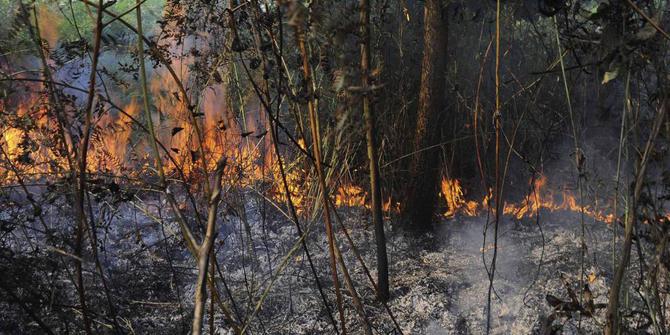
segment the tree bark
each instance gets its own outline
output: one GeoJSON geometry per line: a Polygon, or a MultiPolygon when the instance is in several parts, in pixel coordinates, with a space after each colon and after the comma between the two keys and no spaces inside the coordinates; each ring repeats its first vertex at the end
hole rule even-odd
{"type": "Polygon", "coordinates": [[[421,83],[413,149],[413,158],[410,164],[408,185],[401,215],[404,225],[411,230],[424,231],[430,229],[433,216],[435,210],[439,180],[439,155],[440,125],[441,115],[446,105],[445,92],[446,72],[447,22],[446,13],[441,0],[426,0],[424,11],[424,47],[421,71],[421,83]]]}

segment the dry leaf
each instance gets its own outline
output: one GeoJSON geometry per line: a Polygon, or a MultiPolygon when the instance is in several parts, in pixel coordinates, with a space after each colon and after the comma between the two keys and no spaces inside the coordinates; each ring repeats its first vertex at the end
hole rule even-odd
{"type": "Polygon", "coordinates": [[[596,273],[591,272],[588,276],[588,282],[592,284],[593,283],[594,283],[597,278],[598,277],[594,274],[596,273]]]}

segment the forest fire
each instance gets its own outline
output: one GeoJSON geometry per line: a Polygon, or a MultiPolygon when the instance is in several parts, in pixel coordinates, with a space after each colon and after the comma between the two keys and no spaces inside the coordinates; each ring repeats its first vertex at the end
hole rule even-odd
{"type": "Polygon", "coordinates": [[[458,213],[462,213],[467,216],[474,216],[478,215],[478,208],[481,206],[477,202],[464,199],[464,194],[459,180],[453,179],[443,178],[441,182],[441,193],[446,202],[447,210],[443,215],[448,218],[454,217],[458,213]]]}
{"type": "Polygon", "coordinates": [[[46,103],[40,95],[34,94],[11,106],[3,103],[0,107],[1,112],[11,112],[14,116],[11,121],[0,126],[0,140],[1,152],[0,159],[14,163],[0,166],[0,184],[16,180],[18,173],[38,176],[43,174],[56,173],[60,170],[59,165],[66,160],[54,154],[54,149],[42,144],[52,144],[56,141],[51,137],[54,124],[49,118],[46,103]]]}
{"type": "Polygon", "coordinates": [[[670,1],[459,1],[369,1],[84,0],[78,1],[0,1],[5,21],[0,28],[0,326],[0,334],[347,334],[574,334],[667,333],[670,328],[670,92],[670,22],[662,19],[670,1]]]}
{"type": "MultiPolygon", "coordinates": [[[[215,83],[204,93],[199,106],[187,106],[180,95],[180,86],[165,69],[157,69],[150,78],[149,87],[155,109],[152,113],[159,141],[165,144],[167,151],[162,154],[163,163],[171,172],[180,171],[185,175],[190,175],[199,170],[199,160],[206,160],[208,170],[213,170],[218,159],[225,156],[229,163],[223,178],[227,186],[254,187],[260,183],[271,184],[268,193],[271,199],[279,203],[285,203],[287,199],[275,153],[269,136],[265,136],[271,124],[259,107],[242,112],[241,121],[225,99],[228,94],[226,82],[215,83]],[[199,139],[191,119],[196,118],[201,134],[199,139]],[[200,157],[200,145],[206,157],[200,157]]],[[[90,172],[110,172],[117,175],[121,171],[131,171],[138,175],[137,167],[148,169],[152,160],[148,143],[132,120],[141,120],[141,105],[135,97],[120,111],[103,113],[94,120],[93,144],[87,166],[90,172]]],[[[546,188],[546,176],[540,176],[533,184],[533,190],[520,201],[503,203],[503,214],[519,219],[532,216],[539,210],[580,212],[599,221],[611,222],[614,216],[588,206],[580,207],[574,195],[566,190],[556,193],[546,188]]],[[[53,163],[65,164],[64,160],[37,142],[38,150],[25,150],[25,138],[39,138],[39,128],[28,131],[5,125],[0,143],[12,160],[22,155],[35,163],[23,168],[23,172],[46,175],[53,172],[53,163]]],[[[472,217],[482,215],[489,209],[490,193],[479,201],[467,199],[460,180],[445,178],[441,179],[440,190],[446,210],[442,215],[448,219],[460,215],[472,217]]],[[[308,205],[306,193],[312,182],[307,171],[288,161],[286,168],[286,180],[293,204],[301,214],[308,205]]],[[[340,207],[358,207],[371,208],[367,188],[351,183],[340,183],[332,193],[335,206],[340,207]]],[[[47,42],[46,48],[53,48],[59,40],[57,28],[58,16],[44,6],[38,12],[40,19],[40,28],[47,42]]],[[[35,106],[40,106],[39,97],[35,94],[17,107],[16,115],[20,118],[28,114],[42,126],[55,124],[44,111],[35,115],[35,106]]],[[[194,64],[194,55],[172,59],[171,66],[180,70],[181,83],[189,82],[191,75],[189,68],[194,64]]],[[[399,212],[400,204],[388,197],[383,202],[383,212],[399,212]]],[[[13,174],[4,173],[3,183],[11,182],[13,174]]],[[[309,149],[301,137],[298,141],[302,150],[309,149]]],[[[169,49],[176,49],[176,41],[168,40],[169,49]]],[[[240,101],[242,107],[249,103],[240,101]]]]}
{"type": "MultiPolygon", "coordinates": [[[[272,184],[269,192],[273,200],[283,203],[287,200],[278,163],[269,136],[265,136],[267,124],[262,117],[249,117],[245,126],[239,125],[233,115],[218,117],[220,113],[212,112],[216,103],[214,94],[211,99],[205,99],[203,111],[204,136],[203,147],[209,168],[213,170],[215,161],[224,156],[230,161],[223,179],[229,186],[252,187],[263,181],[272,184]],[[261,133],[256,137],[253,133],[261,133]]],[[[141,106],[134,98],[120,113],[104,113],[94,121],[95,128],[87,166],[90,173],[104,172],[121,175],[122,171],[137,171],[138,167],[148,168],[152,160],[148,146],[133,120],[141,120],[141,106]]],[[[17,122],[28,119],[37,126],[24,129],[11,125],[3,126],[0,144],[10,160],[17,161],[16,167],[21,173],[38,174],[48,179],[56,176],[50,168],[55,164],[65,164],[65,160],[54,155],[54,149],[37,140],[46,136],[43,132],[46,125],[54,126],[57,121],[49,118],[36,96],[17,106],[15,113],[17,122]],[[31,148],[27,148],[26,140],[30,141],[31,148]]],[[[165,93],[178,89],[162,76],[156,76],[151,86],[156,98],[158,138],[170,148],[162,157],[163,163],[171,171],[180,170],[187,176],[198,169],[198,143],[190,122],[173,94],[165,93]],[[163,111],[168,112],[168,117],[159,116],[163,111]]],[[[291,162],[285,163],[286,180],[293,204],[299,212],[303,212],[305,204],[305,193],[309,186],[307,173],[291,162]]],[[[367,193],[361,187],[353,185],[341,185],[334,193],[335,206],[367,206],[367,193]]],[[[14,181],[14,174],[3,166],[0,170],[4,174],[0,184],[6,184],[14,181]]],[[[304,140],[300,139],[301,147],[305,150],[304,140]]],[[[390,210],[390,200],[385,207],[390,210]]]]}
{"type": "MultiPolygon", "coordinates": [[[[242,136],[244,129],[265,129],[252,122],[245,128],[238,127],[232,117],[225,122],[221,120],[215,122],[209,108],[205,108],[205,152],[210,155],[208,160],[211,164],[223,155],[227,155],[232,164],[226,171],[224,179],[231,186],[253,187],[260,182],[271,183],[270,197],[279,203],[285,203],[286,198],[278,165],[268,137],[242,136]]],[[[134,99],[125,109],[125,113],[115,117],[105,114],[96,122],[99,132],[95,137],[100,146],[93,149],[89,167],[91,171],[112,171],[123,168],[131,168],[134,163],[147,167],[151,157],[146,154],[140,157],[135,153],[148,149],[137,150],[144,142],[131,143],[133,130],[130,117],[137,117],[140,107],[134,99]]],[[[502,209],[504,215],[520,219],[534,216],[540,209],[551,212],[560,211],[583,212],[585,216],[607,223],[613,222],[614,215],[588,205],[580,206],[577,197],[566,189],[556,192],[547,188],[547,176],[541,175],[532,182],[532,190],[518,202],[505,202],[502,209]]],[[[181,169],[188,175],[195,167],[192,155],[182,153],[195,153],[192,130],[187,120],[162,124],[161,136],[170,144],[172,159],[164,162],[170,166],[181,169]],[[178,166],[172,166],[173,159],[178,166]]],[[[492,197],[490,193],[479,201],[467,199],[460,180],[445,178],[441,180],[440,192],[446,209],[442,216],[450,218],[460,215],[471,217],[482,215],[487,211],[492,197]]],[[[303,213],[306,205],[304,193],[309,187],[308,173],[289,163],[286,179],[293,204],[299,213],[303,213]]],[[[370,208],[368,192],[359,185],[345,183],[338,186],[333,195],[335,205],[339,207],[361,207],[370,208]]],[[[21,143],[24,133],[19,129],[8,127],[3,131],[2,145],[11,158],[21,154],[21,143]]],[[[158,106],[170,110],[175,121],[181,115],[174,106],[170,107],[174,102],[166,102],[167,97],[163,94],[158,106]]],[[[398,211],[399,204],[392,205],[392,200],[388,197],[382,205],[385,212],[398,211]]],[[[49,173],[43,164],[36,164],[28,170],[32,173],[49,173]]],[[[47,149],[40,149],[41,160],[56,160],[47,149]]],[[[19,115],[25,115],[27,107],[20,107],[19,115]]]]}
{"type": "MultiPolygon", "coordinates": [[[[546,187],[547,183],[547,177],[542,175],[532,182],[532,190],[520,201],[515,203],[509,202],[505,202],[502,207],[503,214],[519,219],[536,215],[538,211],[543,210],[552,212],[559,211],[569,211],[583,214],[598,221],[609,223],[613,222],[614,215],[605,213],[603,210],[595,209],[589,205],[580,206],[576,197],[570,192],[566,190],[561,191],[557,197],[554,192],[546,187]]],[[[482,215],[485,211],[489,210],[489,204],[492,197],[491,192],[479,202],[464,199],[464,193],[458,180],[444,178],[441,183],[441,193],[445,200],[447,205],[447,210],[443,215],[449,218],[453,217],[457,214],[468,216],[475,216],[482,215]]]]}
{"type": "MultiPolygon", "coordinates": [[[[278,165],[268,137],[242,136],[246,129],[265,129],[262,124],[249,123],[245,128],[238,126],[234,119],[212,121],[216,114],[211,112],[213,102],[207,102],[204,109],[205,138],[204,145],[210,164],[226,154],[232,163],[226,171],[224,180],[230,185],[252,187],[260,182],[269,182],[272,186],[270,190],[271,199],[284,204],[286,198],[278,165]]],[[[140,157],[137,152],[147,152],[143,141],[131,143],[133,131],[131,118],[140,115],[140,106],[134,100],[124,108],[125,114],[120,113],[115,118],[106,113],[98,119],[95,141],[101,145],[94,147],[89,165],[89,171],[113,171],[123,168],[131,168],[133,164],[147,167],[150,160],[148,153],[140,157]]],[[[532,182],[532,190],[518,202],[504,202],[502,214],[519,219],[535,216],[538,210],[582,212],[589,217],[602,222],[612,223],[614,216],[589,205],[579,206],[577,197],[566,189],[557,193],[547,188],[547,176],[541,175],[532,182]]],[[[195,167],[193,154],[195,150],[192,130],[188,121],[183,119],[183,113],[179,113],[178,104],[169,100],[169,95],[159,93],[159,84],[153,85],[158,98],[158,108],[170,111],[172,121],[161,125],[160,135],[170,146],[172,158],[164,163],[183,170],[188,175],[195,167]],[[178,166],[173,166],[172,161],[177,162],[178,166]]],[[[448,219],[460,215],[472,217],[482,215],[488,210],[491,197],[490,193],[479,201],[467,199],[460,180],[445,178],[441,179],[440,190],[446,210],[442,215],[448,219]]],[[[359,185],[344,183],[335,189],[334,202],[337,207],[361,207],[370,208],[368,192],[359,185]]],[[[292,195],[291,199],[298,212],[302,213],[306,204],[304,192],[309,188],[307,172],[301,170],[289,163],[286,179],[292,195]]],[[[22,140],[26,135],[21,129],[5,127],[1,142],[9,157],[18,157],[22,150],[22,140]]],[[[40,148],[31,155],[32,159],[43,161],[58,160],[48,149],[40,148]]],[[[45,164],[35,164],[26,172],[37,173],[49,173],[45,164]]],[[[392,200],[388,197],[383,204],[384,212],[397,211],[399,204],[392,205],[392,200]]],[[[17,115],[28,114],[28,104],[19,105],[17,115]]],[[[37,119],[42,124],[48,122],[45,115],[37,119]]],[[[29,136],[38,136],[34,131],[29,136]]],[[[6,177],[4,184],[12,178],[6,177]]]]}
{"type": "MultiPolygon", "coordinates": [[[[40,96],[36,94],[25,101],[17,104],[12,112],[15,116],[11,123],[1,126],[0,144],[3,153],[9,161],[15,161],[10,168],[6,166],[0,167],[4,177],[0,179],[0,184],[15,180],[15,173],[7,170],[14,170],[47,179],[62,175],[62,171],[66,171],[67,160],[65,156],[65,151],[75,152],[68,141],[68,149],[64,149],[63,142],[55,139],[59,127],[58,122],[46,107],[48,103],[40,96]]],[[[87,162],[87,169],[92,172],[105,172],[126,170],[136,164],[137,158],[130,157],[132,128],[131,118],[136,116],[139,112],[139,106],[133,101],[125,109],[125,114],[102,114],[95,122],[95,130],[92,136],[90,158],[87,162]]]]}

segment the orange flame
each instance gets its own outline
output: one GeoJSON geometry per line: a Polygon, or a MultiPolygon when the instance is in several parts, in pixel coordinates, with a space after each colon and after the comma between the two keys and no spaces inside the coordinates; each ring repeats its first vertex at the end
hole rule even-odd
{"type": "MultiPolygon", "coordinates": [[[[0,168],[0,182],[6,182],[15,180],[15,175],[6,170],[16,169],[19,173],[30,175],[47,173],[61,161],[52,153],[53,148],[46,148],[41,143],[48,142],[44,132],[49,125],[49,121],[46,112],[45,104],[41,96],[36,94],[16,104],[15,110],[8,111],[13,117],[8,123],[0,126],[0,145],[6,155],[0,156],[0,160],[10,159],[10,163],[0,168]]],[[[5,111],[5,105],[0,103],[0,110],[5,111]]]]}
{"type": "Polygon", "coordinates": [[[467,216],[476,216],[479,205],[473,201],[465,201],[463,191],[459,180],[455,179],[449,179],[443,178],[441,185],[441,195],[445,198],[447,206],[447,212],[444,213],[444,216],[450,218],[455,216],[457,212],[461,212],[467,216]]]}
{"type": "Polygon", "coordinates": [[[92,155],[92,159],[88,163],[88,169],[93,171],[102,170],[117,171],[127,166],[129,162],[127,155],[132,129],[131,127],[132,123],[131,117],[137,116],[140,112],[140,107],[134,98],[129,105],[124,108],[125,114],[119,113],[116,117],[108,113],[102,115],[97,122],[95,135],[93,141],[94,145],[91,147],[92,155]]]}
{"type": "Polygon", "coordinates": [[[361,207],[367,206],[367,192],[360,187],[359,186],[346,184],[339,187],[335,196],[335,202],[336,206],[361,207]]]}
{"type": "MultiPolygon", "coordinates": [[[[593,218],[599,221],[610,223],[614,221],[614,215],[605,213],[603,210],[596,209],[589,205],[580,206],[575,196],[566,190],[562,190],[559,202],[551,191],[546,189],[547,180],[546,176],[542,175],[534,181],[532,191],[518,203],[504,203],[502,207],[503,214],[511,216],[517,219],[533,216],[540,210],[547,210],[551,212],[563,210],[575,212],[583,212],[585,216],[593,218]]],[[[451,218],[458,214],[466,216],[475,216],[480,215],[482,210],[488,210],[492,195],[491,191],[484,197],[480,203],[473,201],[465,200],[463,191],[459,180],[443,178],[441,185],[441,193],[445,200],[447,206],[447,210],[443,215],[446,217],[451,218]]]]}

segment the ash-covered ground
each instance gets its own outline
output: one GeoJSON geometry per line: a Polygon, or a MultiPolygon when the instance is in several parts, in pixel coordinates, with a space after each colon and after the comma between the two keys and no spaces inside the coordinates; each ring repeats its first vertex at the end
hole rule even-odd
{"type": "MultiPolygon", "coordinates": [[[[490,325],[492,334],[582,334],[600,333],[604,324],[604,309],[613,272],[613,230],[607,224],[587,218],[584,223],[584,239],[586,248],[582,249],[582,224],[577,213],[543,213],[539,219],[512,220],[506,217],[499,226],[498,251],[492,301],[490,325]],[[576,294],[586,309],[593,310],[593,316],[583,315],[565,307],[576,294]],[[549,304],[547,294],[565,303],[558,306],[549,304]],[[580,281],[588,285],[583,294],[580,288],[580,281]]],[[[489,226],[484,244],[485,218],[456,218],[440,222],[434,233],[418,236],[401,231],[387,231],[391,282],[391,298],[388,304],[404,334],[486,334],[489,279],[487,272],[493,253],[493,224],[489,226]]],[[[333,333],[303,253],[298,248],[292,261],[273,287],[259,317],[265,325],[255,324],[256,331],[283,334],[333,333]]],[[[372,324],[373,332],[379,334],[398,333],[382,304],[375,301],[370,282],[353,254],[345,235],[339,232],[337,238],[358,291],[366,305],[366,312],[372,324]]],[[[375,278],[374,236],[365,214],[358,210],[339,210],[353,239],[375,278]]],[[[326,287],[333,312],[336,319],[335,297],[329,275],[327,244],[319,221],[310,233],[308,242],[315,264],[326,287]]],[[[268,240],[284,242],[272,245],[269,254],[286,254],[296,237],[292,228],[283,228],[269,234],[268,240]]],[[[363,333],[361,320],[347,291],[343,289],[349,331],[356,334],[363,333]]],[[[233,255],[221,258],[234,282],[243,283],[244,270],[233,255]]],[[[272,263],[275,274],[280,260],[276,258],[267,263],[262,243],[258,243],[258,268],[265,268],[272,263]]],[[[626,285],[626,300],[630,311],[642,302],[633,287],[626,285]]],[[[645,320],[627,319],[631,329],[642,326],[641,332],[645,334],[645,320]]],[[[636,257],[632,257],[629,275],[634,277],[638,267],[636,257]]],[[[237,250],[232,239],[228,250],[237,250]]],[[[265,286],[270,278],[258,279],[265,286]]]]}
{"type": "MultiPolygon", "coordinates": [[[[613,271],[613,251],[618,252],[621,243],[613,244],[613,226],[587,218],[583,223],[586,249],[582,249],[582,225],[578,213],[541,213],[540,217],[520,220],[502,219],[499,228],[498,251],[490,317],[491,334],[593,334],[601,332],[604,321],[604,309],[613,271]],[[576,313],[572,297],[581,297],[580,280],[589,285],[579,307],[593,311],[593,316],[576,313]]],[[[131,334],[181,334],[189,332],[196,272],[195,262],[187,251],[177,225],[159,202],[127,204],[117,207],[112,212],[100,211],[100,223],[97,227],[99,255],[109,293],[107,298],[88,243],[85,253],[84,272],[89,307],[94,311],[100,333],[110,333],[113,317],[108,306],[111,300],[118,326],[131,334]]],[[[219,295],[233,317],[252,334],[330,334],[334,332],[293,223],[277,211],[267,211],[264,220],[258,207],[242,212],[222,207],[216,249],[218,265],[215,270],[219,295]]],[[[396,229],[387,219],[387,241],[391,280],[389,307],[404,334],[486,334],[489,279],[487,272],[493,253],[493,227],[490,223],[484,243],[485,218],[458,217],[440,222],[433,233],[416,235],[396,229]]],[[[76,333],[82,319],[76,308],[78,302],[72,279],[72,259],[66,253],[68,245],[53,245],[39,233],[17,227],[2,245],[3,290],[0,294],[0,333],[14,334],[41,333],[17,302],[34,298],[42,320],[59,333],[76,333]]],[[[399,334],[383,305],[376,300],[374,291],[340,225],[336,222],[338,244],[375,334],[399,334]]],[[[334,317],[338,319],[323,222],[319,219],[301,221],[314,264],[334,317]]],[[[375,239],[367,210],[340,207],[337,212],[372,275],[376,279],[375,239]]],[[[650,321],[635,312],[644,309],[644,302],[638,292],[639,265],[635,245],[624,289],[624,322],[630,333],[651,333],[650,321]]],[[[364,334],[361,319],[344,284],[340,267],[340,275],[348,333],[364,334]]],[[[72,235],[66,219],[54,208],[44,211],[52,234],[72,235]]],[[[230,325],[215,303],[216,312],[213,324],[216,334],[233,334],[230,325]]],[[[619,242],[623,231],[619,226],[617,234],[619,242]]]]}

